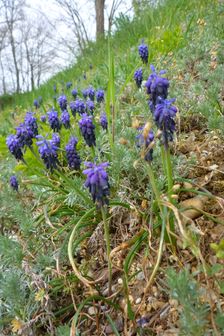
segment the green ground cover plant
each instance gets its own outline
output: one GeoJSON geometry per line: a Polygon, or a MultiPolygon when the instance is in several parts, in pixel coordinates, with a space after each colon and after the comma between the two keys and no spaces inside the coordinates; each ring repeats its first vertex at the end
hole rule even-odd
{"type": "Polygon", "coordinates": [[[35,91],[13,96],[13,102],[4,102],[4,110],[1,114],[0,162],[1,168],[0,203],[1,234],[0,239],[1,272],[0,281],[0,329],[3,335],[104,335],[222,335],[224,329],[223,312],[223,188],[223,119],[222,82],[223,78],[222,35],[223,7],[221,1],[175,1],[167,0],[156,8],[147,9],[132,20],[122,15],[116,22],[116,31],[104,41],[90,44],[73,67],[57,75],[35,91]]]}

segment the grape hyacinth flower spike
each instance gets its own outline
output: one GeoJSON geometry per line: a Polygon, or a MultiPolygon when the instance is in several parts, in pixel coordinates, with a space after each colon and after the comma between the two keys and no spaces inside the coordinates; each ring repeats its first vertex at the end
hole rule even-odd
{"type": "Polygon", "coordinates": [[[41,136],[36,136],[41,140],[36,142],[40,156],[44,163],[47,169],[51,171],[51,172],[55,169],[56,169],[59,163],[58,160],[58,156],[57,152],[58,148],[53,142],[53,140],[47,140],[41,136]]]}
{"type": "Polygon", "coordinates": [[[66,129],[70,128],[70,116],[67,110],[64,110],[61,115],[61,123],[63,124],[66,129]]]}
{"type": "Polygon", "coordinates": [[[19,186],[17,178],[15,175],[12,175],[10,178],[10,185],[12,188],[14,190],[18,192],[18,188],[19,186]]]}
{"type": "Polygon", "coordinates": [[[82,89],[82,94],[84,99],[87,99],[88,95],[88,89],[84,89],[83,91],[82,89]]]}
{"type": "Polygon", "coordinates": [[[74,98],[75,100],[76,98],[78,94],[78,93],[77,89],[73,89],[71,92],[71,93],[74,98]]]}
{"type": "Polygon", "coordinates": [[[40,115],[40,121],[44,123],[46,122],[46,115],[42,115],[41,117],[40,115]]]}
{"type": "Polygon", "coordinates": [[[99,89],[99,90],[96,91],[96,99],[98,103],[100,103],[104,101],[104,90],[99,89]]]}
{"type": "Polygon", "coordinates": [[[93,87],[89,87],[88,90],[88,96],[90,100],[94,101],[95,97],[95,91],[93,87]]]}
{"type": "Polygon", "coordinates": [[[148,48],[146,44],[142,43],[143,44],[139,45],[138,49],[140,57],[141,57],[143,63],[147,64],[148,62],[148,48]]]}
{"type": "Polygon", "coordinates": [[[106,130],[108,129],[108,124],[107,117],[105,113],[102,113],[100,117],[100,124],[103,129],[106,130]]]}
{"type": "Polygon", "coordinates": [[[74,170],[78,170],[80,169],[81,161],[79,154],[77,153],[76,146],[78,142],[77,138],[76,138],[72,136],[69,141],[67,145],[65,146],[66,156],[68,163],[70,169],[74,170]]]}
{"type": "Polygon", "coordinates": [[[51,111],[47,112],[48,117],[48,121],[53,131],[57,131],[58,132],[60,130],[61,126],[58,116],[57,110],[56,112],[53,108],[51,111]]]}
{"type": "Polygon", "coordinates": [[[61,109],[61,111],[63,111],[67,109],[67,97],[65,95],[61,95],[58,99],[58,103],[61,109]]]}
{"type": "Polygon", "coordinates": [[[61,143],[60,137],[57,133],[53,133],[52,136],[52,141],[53,145],[55,145],[58,149],[60,146],[60,141],[61,143]]]}
{"type": "Polygon", "coordinates": [[[143,157],[145,161],[151,162],[153,159],[153,150],[154,149],[150,148],[150,144],[153,142],[154,138],[154,134],[152,130],[151,131],[151,127],[150,123],[145,123],[147,124],[143,127],[139,127],[138,129],[141,133],[140,134],[136,136],[137,142],[137,147],[141,148],[143,152],[143,157]]]}
{"type": "Polygon", "coordinates": [[[74,116],[75,116],[77,112],[81,115],[86,112],[86,106],[83,100],[79,99],[78,99],[75,101],[70,103],[70,108],[73,115],[74,116]]]}
{"type": "Polygon", "coordinates": [[[72,87],[72,82],[67,82],[66,84],[66,88],[69,89],[72,87]]]}
{"type": "Polygon", "coordinates": [[[160,76],[166,73],[166,71],[165,70],[161,70],[158,75],[155,68],[152,64],[150,66],[152,72],[148,78],[148,79],[145,84],[147,90],[146,90],[148,95],[149,93],[150,97],[149,106],[152,112],[154,112],[155,108],[156,105],[161,98],[166,99],[168,94],[169,82],[167,78],[163,77],[160,76]]]}
{"type": "Polygon", "coordinates": [[[30,127],[31,131],[33,132],[33,136],[39,135],[38,134],[38,128],[36,116],[35,118],[32,112],[27,112],[25,118],[25,125],[29,127],[30,127]]]}
{"type": "Polygon", "coordinates": [[[95,125],[94,125],[92,120],[92,116],[88,116],[86,113],[82,115],[82,118],[79,122],[80,131],[81,131],[83,137],[84,137],[86,144],[90,147],[95,146],[96,144],[95,131],[95,125]]]}
{"type": "Polygon", "coordinates": [[[154,114],[154,118],[157,126],[162,132],[162,141],[167,149],[169,141],[173,141],[173,134],[175,130],[175,123],[174,119],[176,115],[177,111],[177,107],[171,104],[176,100],[174,99],[161,99],[159,103],[156,106],[154,114]]]}
{"type": "Polygon", "coordinates": [[[88,188],[94,202],[95,203],[96,203],[98,207],[102,207],[106,205],[108,205],[109,201],[108,198],[110,194],[110,188],[108,179],[108,175],[105,169],[109,166],[109,163],[105,162],[97,165],[97,164],[89,162],[85,162],[85,166],[88,168],[83,171],[83,172],[87,177],[85,183],[85,187],[88,188]]]}
{"type": "Polygon", "coordinates": [[[23,153],[21,149],[21,144],[17,136],[12,134],[8,136],[6,142],[8,148],[11,153],[16,159],[17,160],[23,160],[23,153]]]}
{"type": "Polygon", "coordinates": [[[89,113],[93,114],[95,107],[94,102],[90,100],[87,100],[86,103],[87,112],[91,112],[89,113]]]}
{"type": "Polygon", "coordinates": [[[22,147],[26,146],[31,147],[33,142],[33,139],[35,136],[30,126],[28,126],[24,123],[22,123],[17,127],[16,128],[16,134],[21,146],[22,147]]]}
{"type": "Polygon", "coordinates": [[[86,176],[85,187],[88,188],[91,195],[94,203],[95,203],[97,208],[101,210],[104,226],[104,235],[106,243],[107,256],[108,270],[108,291],[109,295],[111,294],[112,272],[112,266],[110,258],[110,250],[111,252],[110,243],[110,238],[108,222],[106,214],[106,206],[108,206],[109,202],[110,191],[110,187],[106,170],[109,164],[108,162],[101,163],[97,165],[97,164],[90,162],[85,162],[85,166],[88,167],[83,172],[86,176]]]}
{"type": "Polygon", "coordinates": [[[140,88],[143,80],[143,73],[142,68],[140,68],[136,70],[134,74],[134,79],[138,88],[140,88]]]}
{"type": "Polygon", "coordinates": [[[35,99],[33,102],[34,107],[37,109],[41,106],[40,105],[38,99],[35,99]]]}

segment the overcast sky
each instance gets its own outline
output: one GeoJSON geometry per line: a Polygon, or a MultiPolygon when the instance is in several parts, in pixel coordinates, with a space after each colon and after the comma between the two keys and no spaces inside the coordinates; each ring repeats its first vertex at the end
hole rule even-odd
{"type": "MultiPolygon", "coordinates": [[[[90,38],[95,39],[95,19],[94,0],[80,0],[76,1],[74,0],[70,0],[77,2],[78,6],[81,16],[85,21],[86,25],[90,38]]],[[[50,20],[55,20],[60,17],[61,9],[57,3],[53,0],[27,0],[27,4],[32,10],[44,12],[50,20]]],[[[131,16],[132,12],[131,8],[132,0],[123,0],[115,16],[117,16],[121,13],[125,13],[131,16]]],[[[107,29],[108,21],[107,19],[110,11],[111,6],[113,1],[111,0],[106,0],[105,17],[105,29],[107,29]]],[[[61,35],[66,32],[66,28],[61,24],[59,30],[61,35]]]]}

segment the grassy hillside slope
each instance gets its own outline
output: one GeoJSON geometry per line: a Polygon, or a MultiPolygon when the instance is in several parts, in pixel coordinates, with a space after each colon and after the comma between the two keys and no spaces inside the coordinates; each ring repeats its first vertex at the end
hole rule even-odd
{"type": "Polygon", "coordinates": [[[110,38],[90,45],[72,67],[54,76],[37,90],[10,97],[7,103],[3,96],[4,109],[0,113],[0,302],[0,335],[54,335],[59,336],[82,335],[190,335],[195,336],[222,335],[224,331],[223,306],[224,302],[223,233],[224,116],[223,85],[224,72],[223,37],[224,7],[222,1],[206,0],[166,0],[159,7],[147,9],[132,20],[122,16],[116,21],[116,30],[110,38]],[[53,107],[59,112],[58,97],[65,93],[69,104],[73,99],[70,89],[77,88],[78,97],[82,97],[82,90],[90,86],[105,89],[105,102],[96,103],[92,119],[95,127],[96,145],[88,146],[79,126],[82,116],[70,114],[71,128],[59,128],[60,144],[46,158],[38,150],[41,146],[34,138],[32,146],[23,147],[23,160],[16,161],[6,147],[6,137],[22,122],[27,111],[35,111],[39,132],[51,148],[53,132],[48,122],[42,122],[40,118],[53,107]],[[150,95],[146,94],[145,83],[151,73],[150,63],[159,71],[165,69],[170,82],[168,99],[175,97],[178,111],[175,118],[176,130],[168,145],[164,139],[164,130],[148,108],[150,95]],[[84,184],[86,176],[83,172],[86,161],[97,164],[108,162],[109,187],[105,175],[100,181],[102,189],[91,189],[92,193],[110,204],[103,207],[93,199],[84,184]],[[66,147],[71,136],[79,138],[74,150],[81,158],[81,169],[69,169],[66,147]],[[138,46],[143,39],[149,50],[148,64],[143,64],[138,54],[138,46]],[[135,70],[142,67],[144,82],[139,89],[133,78],[135,70]],[[8,182],[11,175],[16,175],[19,182],[18,193],[11,189],[8,182]],[[106,113],[108,129],[102,129],[99,122],[102,112],[106,113]],[[43,103],[36,110],[32,102],[41,95],[43,103]],[[50,171],[46,166],[49,156],[56,166],[50,171]],[[148,139],[152,128],[155,137],[148,139]],[[72,82],[72,88],[66,88],[67,82],[72,82]]]}

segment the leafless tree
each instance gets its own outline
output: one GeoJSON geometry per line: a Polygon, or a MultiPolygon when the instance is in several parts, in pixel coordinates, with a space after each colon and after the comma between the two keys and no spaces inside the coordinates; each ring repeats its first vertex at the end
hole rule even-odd
{"type": "Polygon", "coordinates": [[[22,42],[22,46],[23,58],[25,61],[23,65],[23,74],[25,74],[26,80],[29,84],[27,86],[31,88],[32,90],[40,85],[43,75],[50,72],[55,65],[55,60],[57,56],[57,49],[55,44],[51,45],[52,36],[50,32],[50,27],[47,22],[44,18],[39,16],[35,18],[32,22],[28,19],[26,21],[21,27],[22,42]]]}
{"type": "Polygon", "coordinates": [[[105,1],[106,0],[95,0],[95,7],[96,25],[96,38],[97,40],[103,37],[104,37],[105,33],[105,27],[104,21],[105,21],[104,17],[105,1]]]}
{"type": "Polygon", "coordinates": [[[108,31],[110,34],[114,20],[115,14],[120,6],[124,1],[125,0],[113,0],[110,11],[108,19],[108,31]]]}
{"type": "Polygon", "coordinates": [[[17,42],[15,36],[18,23],[22,21],[24,18],[24,14],[23,10],[25,5],[25,0],[1,0],[2,6],[1,10],[1,14],[3,17],[3,22],[5,23],[7,30],[7,36],[11,50],[13,62],[15,70],[16,78],[16,92],[20,92],[21,87],[20,86],[20,72],[18,64],[17,51],[17,42]]]}
{"type": "Polygon", "coordinates": [[[56,3],[62,8],[63,12],[62,14],[61,12],[61,18],[65,24],[69,27],[71,32],[71,36],[73,36],[73,39],[72,46],[69,42],[68,36],[67,35],[65,39],[63,39],[63,41],[70,50],[71,51],[75,54],[74,49],[74,41],[76,40],[77,43],[80,50],[83,51],[89,41],[89,39],[85,24],[83,19],[80,14],[80,10],[78,4],[78,2],[73,0],[55,0],[56,3]]]}
{"type": "Polygon", "coordinates": [[[6,39],[7,29],[5,25],[6,24],[1,24],[0,29],[0,68],[2,73],[1,80],[2,78],[2,83],[3,93],[6,94],[6,81],[4,68],[3,63],[2,57],[2,53],[6,45],[6,39]]]}
{"type": "Polygon", "coordinates": [[[109,1],[103,0],[95,0],[95,7],[96,27],[96,39],[98,39],[104,37],[105,33],[105,9],[107,9],[108,27],[108,32],[110,35],[114,20],[115,16],[120,6],[126,2],[125,0],[107,0],[109,1]]]}

